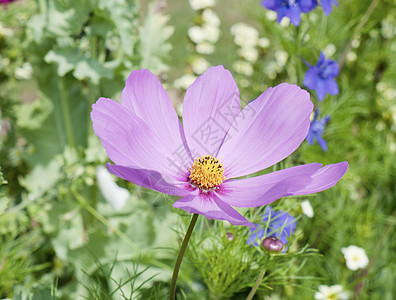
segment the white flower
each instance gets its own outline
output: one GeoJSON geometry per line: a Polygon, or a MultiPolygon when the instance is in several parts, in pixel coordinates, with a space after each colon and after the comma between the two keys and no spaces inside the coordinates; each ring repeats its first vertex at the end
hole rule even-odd
{"type": "Polygon", "coordinates": [[[202,27],[196,26],[189,28],[187,33],[193,43],[198,44],[203,42],[206,41],[214,43],[217,42],[218,38],[219,38],[220,32],[219,28],[208,24],[207,24],[202,27]]]}
{"type": "Polygon", "coordinates": [[[212,54],[215,50],[215,46],[212,44],[206,41],[199,43],[196,45],[196,49],[197,53],[204,54],[212,54]]]}
{"type": "Polygon", "coordinates": [[[217,42],[219,38],[220,32],[219,28],[215,26],[213,26],[209,24],[205,24],[202,28],[205,36],[205,40],[213,43],[217,42]]]}
{"type": "Polygon", "coordinates": [[[17,79],[30,79],[33,72],[33,69],[31,64],[27,62],[24,62],[22,66],[15,69],[15,73],[14,74],[17,79]]]}
{"type": "Polygon", "coordinates": [[[352,62],[356,60],[357,58],[357,54],[355,52],[351,51],[347,54],[346,59],[348,62],[352,62]]]}
{"type": "Polygon", "coordinates": [[[273,21],[277,20],[277,14],[276,12],[271,10],[267,10],[266,13],[266,17],[271,21],[273,21]]]}
{"type": "Polygon", "coordinates": [[[205,41],[205,33],[203,29],[201,27],[197,26],[193,26],[188,29],[188,35],[192,42],[193,42],[196,44],[198,44],[205,41]]]}
{"type": "Polygon", "coordinates": [[[238,50],[238,54],[243,58],[248,61],[252,63],[256,62],[258,57],[258,51],[254,48],[250,48],[251,47],[247,48],[242,48],[238,50]]]}
{"type": "Polygon", "coordinates": [[[279,23],[281,27],[285,27],[289,26],[290,22],[290,19],[288,18],[283,18],[280,23],[279,23]]]}
{"type": "Polygon", "coordinates": [[[130,196],[130,194],[128,190],[117,185],[112,176],[107,170],[104,166],[98,166],[96,169],[96,175],[99,188],[103,196],[112,206],[115,211],[122,209],[125,205],[130,196]]]}
{"type": "Polygon", "coordinates": [[[13,34],[13,30],[9,28],[5,27],[4,27],[3,23],[0,22],[0,36],[11,37],[13,34]]]}
{"type": "Polygon", "coordinates": [[[259,47],[264,48],[268,48],[270,45],[271,44],[269,39],[265,37],[263,37],[259,39],[257,43],[259,47]]]}
{"type": "Polygon", "coordinates": [[[313,209],[309,201],[310,200],[305,199],[301,204],[302,211],[304,215],[305,215],[309,218],[312,218],[314,214],[313,209]]]}
{"type": "Polygon", "coordinates": [[[116,51],[118,48],[120,44],[120,40],[119,37],[115,36],[114,36],[107,38],[105,42],[105,46],[108,50],[112,51],[116,51]]]}
{"type": "Polygon", "coordinates": [[[220,20],[218,16],[212,11],[214,10],[209,9],[205,9],[202,15],[202,17],[205,23],[209,24],[213,26],[218,27],[220,24],[220,20]]]}
{"type": "Polygon", "coordinates": [[[356,270],[360,268],[364,268],[368,265],[369,261],[364,249],[356,246],[355,245],[351,245],[351,246],[344,248],[341,250],[343,254],[346,261],[346,266],[351,270],[356,270]]]}
{"type": "Polygon", "coordinates": [[[214,6],[216,1],[214,0],[189,0],[189,3],[192,9],[194,10],[198,10],[203,9],[208,7],[212,7],[214,6]]]}
{"type": "Polygon", "coordinates": [[[392,142],[389,144],[389,150],[391,154],[392,154],[396,153],[396,143],[392,142]]]}
{"type": "Polygon", "coordinates": [[[392,24],[389,20],[385,19],[381,21],[381,34],[384,38],[389,39],[393,38],[393,37],[395,34],[394,26],[392,24]]]}
{"type": "Polygon", "coordinates": [[[173,84],[175,88],[178,88],[186,90],[195,80],[196,78],[197,77],[191,74],[186,74],[182,76],[174,81],[174,84],[173,84]]]}
{"type": "Polygon", "coordinates": [[[328,44],[324,49],[323,51],[326,57],[331,57],[336,51],[336,46],[333,44],[328,44]]]}
{"type": "Polygon", "coordinates": [[[352,48],[357,48],[360,46],[360,42],[359,39],[353,39],[351,44],[352,48]]]}
{"type": "Polygon", "coordinates": [[[248,62],[239,60],[234,63],[233,67],[237,73],[243,74],[244,75],[249,76],[253,74],[253,69],[252,65],[248,62]]]}
{"type": "Polygon", "coordinates": [[[257,45],[259,36],[258,32],[255,28],[248,25],[244,23],[237,23],[233,25],[232,25],[230,29],[231,33],[234,35],[234,40],[235,44],[243,48],[249,48],[253,47],[257,45]]]}
{"type": "Polygon", "coordinates": [[[288,53],[285,51],[277,51],[275,54],[275,56],[277,63],[280,67],[282,67],[286,64],[288,57],[288,53]]]}
{"type": "Polygon", "coordinates": [[[192,62],[191,66],[194,73],[199,75],[203,73],[211,66],[209,62],[203,58],[197,58],[192,62]]]}
{"type": "Polygon", "coordinates": [[[343,287],[340,285],[327,286],[325,285],[321,285],[318,287],[320,291],[315,293],[314,298],[318,300],[345,300],[349,298],[349,297],[348,293],[343,291],[343,287]]]}

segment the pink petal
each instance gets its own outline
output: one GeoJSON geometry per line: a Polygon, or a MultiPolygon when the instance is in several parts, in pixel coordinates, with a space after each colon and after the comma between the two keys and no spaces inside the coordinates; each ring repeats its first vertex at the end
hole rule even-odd
{"type": "MultiPolygon", "coordinates": [[[[169,149],[165,148],[154,132],[144,121],[134,114],[127,111],[127,109],[114,100],[104,98],[100,98],[92,107],[91,116],[95,133],[99,136],[106,151],[109,157],[115,164],[140,169],[153,170],[174,178],[178,177],[181,172],[177,167],[173,166],[169,159],[170,156],[169,149]]],[[[187,168],[182,171],[186,172],[187,168]]]]}
{"type": "Polygon", "coordinates": [[[235,121],[228,133],[224,143],[221,148],[217,157],[224,166],[226,178],[235,178],[253,173],[271,166],[285,158],[295,151],[307,135],[309,129],[310,123],[309,117],[313,109],[313,105],[309,98],[309,93],[294,85],[284,83],[269,89],[245,107],[235,121]]]}
{"type": "Polygon", "coordinates": [[[182,209],[189,213],[195,213],[203,215],[208,219],[225,220],[229,221],[232,225],[242,225],[247,226],[254,227],[254,224],[250,222],[230,206],[221,200],[213,193],[209,192],[208,194],[198,193],[195,195],[189,195],[182,198],[173,204],[173,207],[182,209]]]}
{"type": "Polygon", "coordinates": [[[345,174],[349,166],[348,162],[344,161],[339,163],[326,165],[317,171],[312,177],[313,181],[307,186],[301,190],[294,193],[294,195],[305,195],[319,192],[330,188],[336,184],[345,174]]]}
{"type": "Polygon", "coordinates": [[[142,169],[133,169],[133,168],[115,165],[109,163],[106,165],[110,173],[111,173],[118,177],[122,178],[142,187],[155,190],[162,193],[172,195],[183,196],[190,194],[186,191],[177,187],[171,178],[168,178],[161,174],[155,171],[146,170],[142,169]]]}
{"type": "Polygon", "coordinates": [[[239,207],[255,207],[269,204],[282,197],[297,195],[302,195],[314,193],[327,189],[335,185],[338,181],[345,173],[348,166],[347,162],[336,163],[321,168],[321,164],[317,163],[313,163],[294,167],[251,178],[245,179],[227,181],[222,184],[218,192],[227,204],[239,207]]]}
{"type": "Polygon", "coordinates": [[[183,124],[187,141],[194,158],[203,155],[216,155],[226,133],[240,111],[240,107],[239,90],[229,71],[224,69],[222,66],[210,67],[204,74],[197,78],[193,84],[188,88],[184,99],[183,108],[183,124]]]}
{"type": "Polygon", "coordinates": [[[187,165],[191,166],[193,161],[184,136],[184,132],[178,117],[170,99],[167,94],[162,85],[155,75],[146,69],[132,71],[129,76],[122,94],[122,98],[121,105],[134,114],[143,119],[148,126],[157,136],[160,142],[167,151],[170,159],[176,159],[180,156],[187,165]]]}

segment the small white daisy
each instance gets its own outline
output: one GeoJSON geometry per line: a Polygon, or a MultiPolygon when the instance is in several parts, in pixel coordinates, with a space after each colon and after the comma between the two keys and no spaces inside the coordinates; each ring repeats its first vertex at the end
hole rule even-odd
{"type": "Polygon", "coordinates": [[[349,298],[349,294],[347,292],[343,291],[343,287],[340,285],[327,286],[325,285],[321,285],[318,287],[319,291],[315,293],[314,298],[318,300],[345,300],[349,298]]]}
{"type": "Polygon", "coordinates": [[[344,248],[341,250],[343,254],[346,261],[346,266],[351,270],[356,270],[360,268],[364,268],[368,265],[369,261],[364,249],[356,246],[355,245],[351,245],[351,246],[344,248]]]}

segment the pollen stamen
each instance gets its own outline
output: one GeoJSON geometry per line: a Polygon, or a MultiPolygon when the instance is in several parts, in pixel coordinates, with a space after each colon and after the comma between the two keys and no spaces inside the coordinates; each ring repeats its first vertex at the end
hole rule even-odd
{"type": "Polygon", "coordinates": [[[223,165],[219,163],[219,160],[212,156],[206,155],[196,159],[193,164],[191,169],[189,169],[190,173],[190,183],[195,186],[196,186],[202,190],[212,190],[222,183],[225,179],[223,165]]]}

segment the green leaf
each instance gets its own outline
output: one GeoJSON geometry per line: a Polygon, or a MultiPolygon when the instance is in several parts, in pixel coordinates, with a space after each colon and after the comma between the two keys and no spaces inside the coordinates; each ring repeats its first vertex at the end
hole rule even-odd
{"type": "Polygon", "coordinates": [[[24,104],[16,107],[17,125],[22,128],[33,130],[40,128],[53,110],[53,106],[51,102],[47,99],[43,98],[39,98],[32,103],[24,104]]]}
{"type": "Polygon", "coordinates": [[[136,23],[137,18],[136,17],[137,7],[135,1],[128,1],[128,2],[121,0],[110,1],[106,0],[99,0],[99,8],[108,12],[110,18],[114,23],[116,27],[121,40],[122,49],[127,55],[132,56],[134,52],[134,47],[137,41],[136,33],[134,35],[134,26],[136,23]]]}
{"type": "Polygon", "coordinates": [[[80,80],[87,79],[87,78],[91,80],[95,85],[98,85],[101,78],[103,77],[111,79],[113,77],[113,73],[112,72],[101,65],[100,65],[98,61],[91,59],[83,59],[77,63],[74,71],[73,74],[76,78],[80,80]]]}
{"type": "Polygon", "coordinates": [[[4,179],[3,174],[0,166],[0,185],[7,184],[7,181],[4,179]]]}
{"type": "Polygon", "coordinates": [[[90,79],[95,85],[99,84],[101,78],[113,78],[113,72],[101,65],[98,61],[91,58],[87,58],[81,51],[80,49],[71,47],[64,48],[52,50],[48,52],[44,59],[48,64],[53,62],[58,65],[57,70],[59,76],[63,76],[70,71],[74,70],[73,74],[75,78],[79,80],[90,79]]]}
{"type": "Polygon", "coordinates": [[[140,27],[139,34],[140,41],[138,51],[142,59],[141,63],[141,67],[148,68],[154,73],[158,73],[167,70],[168,68],[164,61],[164,60],[168,55],[172,47],[168,40],[174,31],[174,27],[166,25],[169,18],[154,11],[154,5],[151,5],[147,16],[142,26],[140,27]]]}
{"type": "Polygon", "coordinates": [[[35,195],[37,197],[41,195],[55,186],[58,181],[61,177],[61,167],[60,162],[56,159],[54,159],[46,166],[39,165],[35,166],[31,172],[27,175],[19,179],[20,184],[28,190],[31,195],[35,195]]]}

